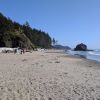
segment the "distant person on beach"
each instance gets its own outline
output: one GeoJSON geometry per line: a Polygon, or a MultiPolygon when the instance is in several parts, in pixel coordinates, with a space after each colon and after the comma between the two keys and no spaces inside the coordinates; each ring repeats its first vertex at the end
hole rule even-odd
{"type": "Polygon", "coordinates": [[[23,50],[21,48],[20,50],[20,54],[23,54],[23,50]]]}
{"type": "Polygon", "coordinates": [[[23,55],[25,52],[24,47],[22,50],[23,50],[23,55]]]}
{"type": "Polygon", "coordinates": [[[17,53],[17,49],[14,49],[14,54],[16,54],[17,53]]]}
{"type": "Polygon", "coordinates": [[[24,48],[19,49],[22,51],[19,53],[23,54],[25,53],[25,52],[24,48]]]}

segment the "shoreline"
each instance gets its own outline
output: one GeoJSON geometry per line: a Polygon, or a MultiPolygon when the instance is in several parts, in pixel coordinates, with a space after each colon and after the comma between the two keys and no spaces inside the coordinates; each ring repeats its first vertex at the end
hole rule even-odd
{"type": "Polygon", "coordinates": [[[0,54],[0,99],[3,100],[7,100],[7,98],[10,100],[79,100],[79,99],[83,100],[87,100],[100,99],[99,95],[100,93],[100,63],[85,59],[74,57],[66,54],[62,51],[58,50],[46,50],[44,51],[33,51],[32,53],[18,54],[0,54]]]}
{"type": "Polygon", "coordinates": [[[77,57],[89,60],[99,62],[100,64],[100,59],[93,57],[95,55],[90,55],[86,52],[88,51],[86,51],[82,53],[80,52],[82,51],[77,51],[81,53],[74,53],[72,50],[73,53],[72,54],[65,51],[65,55],[66,54],[77,57]],[[83,54],[86,53],[86,55],[83,54]]]}

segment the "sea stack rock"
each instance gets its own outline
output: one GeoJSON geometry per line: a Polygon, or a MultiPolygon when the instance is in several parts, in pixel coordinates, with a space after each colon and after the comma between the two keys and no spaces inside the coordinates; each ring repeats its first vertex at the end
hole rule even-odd
{"type": "Polygon", "coordinates": [[[81,43],[82,44],[78,44],[74,50],[77,51],[87,51],[87,46],[85,44],[81,43]]]}

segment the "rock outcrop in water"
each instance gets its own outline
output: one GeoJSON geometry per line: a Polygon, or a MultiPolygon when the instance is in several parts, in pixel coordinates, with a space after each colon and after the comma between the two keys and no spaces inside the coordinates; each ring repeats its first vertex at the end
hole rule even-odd
{"type": "Polygon", "coordinates": [[[87,51],[87,46],[85,44],[81,43],[82,44],[78,44],[74,50],[77,51],[87,51]]]}

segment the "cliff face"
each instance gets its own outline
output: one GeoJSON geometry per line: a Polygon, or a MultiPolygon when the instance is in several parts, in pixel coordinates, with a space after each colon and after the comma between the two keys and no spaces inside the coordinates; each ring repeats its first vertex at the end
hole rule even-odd
{"type": "Polygon", "coordinates": [[[15,31],[17,32],[6,32],[2,34],[1,33],[0,40],[0,47],[21,47],[25,48],[30,49],[34,48],[34,44],[32,44],[29,38],[23,33],[19,31],[15,31]]]}
{"type": "Polygon", "coordinates": [[[81,43],[82,44],[78,44],[74,50],[77,51],[87,51],[87,46],[85,44],[81,43]]]}
{"type": "Polygon", "coordinates": [[[29,26],[28,21],[26,24],[22,25],[16,22],[14,22],[10,19],[6,17],[0,13],[0,47],[21,47],[31,49],[35,47],[47,48],[51,47],[51,37],[46,33],[42,31],[35,29],[33,29],[29,26]]]}

